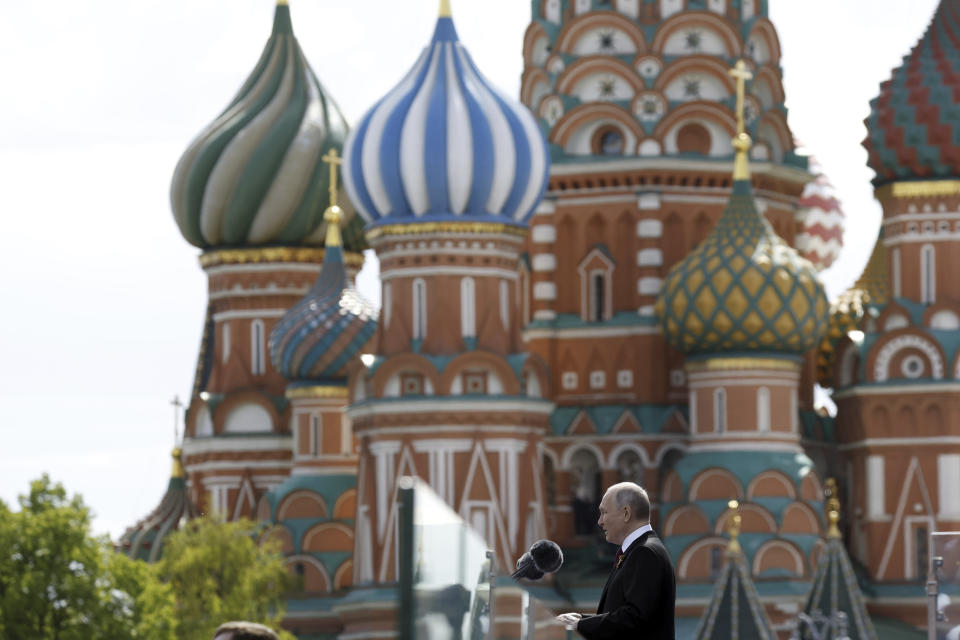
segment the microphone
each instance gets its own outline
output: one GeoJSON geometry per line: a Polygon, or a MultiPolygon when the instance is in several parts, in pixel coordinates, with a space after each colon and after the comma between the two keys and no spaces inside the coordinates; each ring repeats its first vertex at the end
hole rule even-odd
{"type": "Polygon", "coordinates": [[[545,574],[556,572],[563,565],[563,556],[561,548],[554,542],[546,539],[535,541],[529,551],[524,553],[517,562],[517,570],[511,575],[515,579],[525,578],[531,580],[538,580],[545,574]]]}

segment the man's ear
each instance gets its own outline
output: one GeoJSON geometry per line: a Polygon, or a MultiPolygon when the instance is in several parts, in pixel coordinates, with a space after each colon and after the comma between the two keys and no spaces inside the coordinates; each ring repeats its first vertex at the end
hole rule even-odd
{"type": "Polygon", "coordinates": [[[624,518],[624,522],[629,522],[632,516],[631,510],[629,506],[625,506],[623,509],[624,518]]]}

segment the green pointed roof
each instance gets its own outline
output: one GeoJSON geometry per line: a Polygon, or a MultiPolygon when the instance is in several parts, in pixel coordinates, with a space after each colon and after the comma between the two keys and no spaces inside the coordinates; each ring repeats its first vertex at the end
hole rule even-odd
{"type": "Polygon", "coordinates": [[[169,533],[178,529],[181,522],[195,517],[199,514],[189,498],[184,470],[182,465],[180,448],[175,448],[172,453],[173,459],[173,467],[167,489],[158,506],[147,516],[126,530],[117,543],[116,550],[125,554],[132,558],[152,562],[157,561],[161,557],[164,540],[169,533]]]}
{"type": "Polygon", "coordinates": [[[759,597],[752,581],[742,552],[728,552],[727,560],[715,585],[710,602],[699,623],[694,638],[698,640],[776,640],[777,636],[773,631],[771,623],[759,601],[759,597]]]}
{"type": "MultiPolygon", "coordinates": [[[[837,486],[833,477],[826,481],[825,493],[829,526],[825,547],[819,559],[810,591],[803,611],[820,629],[828,621],[834,620],[838,612],[843,612],[847,629],[832,628],[822,640],[877,640],[877,635],[865,606],[864,599],[842,540],[838,527],[840,504],[837,495],[837,486]]],[[[813,640],[813,634],[807,626],[801,628],[801,637],[805,640],[813,640]]]]}
{"type": "MultiPolygon", "coordinates": [[[[176,223],[187,242],[204,249],[274,245],[322,245],[325,230],[322,216],[329,177],[321,157],[333,148],[341,149],[349,127],[339,109],[316,78],[293,32],[289,6],[281,2],[276,8],[272,33],[257,64],[231,103],[187,148],[175,169],[171,187],[171,205],[176,223]]],[[[356,224],[346,221],[348,250],[362,249],[351,244],[357,234],[356,224]]],[[[354,219],[350,208],[347,218],[354,219]]]]}

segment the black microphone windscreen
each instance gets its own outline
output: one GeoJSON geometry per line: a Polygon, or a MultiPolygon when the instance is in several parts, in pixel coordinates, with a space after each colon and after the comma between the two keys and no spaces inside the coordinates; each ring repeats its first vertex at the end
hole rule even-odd
{"type": "Polygon", "coordinates": [[[529,551],[525,553],[517,560],[516,571],[511,575],[515,579],[523,578],[531,580],[537,580],[543,577],[544,573],[538,569],[529,551]]]}
{"type": "Polygon", "coordinates": [[[555,542],[548,540],[538,540],[530,548],[529,553],[533,561],[537,568],[544,573],[552,573],[558,570],[563,564],[563,556],[561,548],[555,542]]]}

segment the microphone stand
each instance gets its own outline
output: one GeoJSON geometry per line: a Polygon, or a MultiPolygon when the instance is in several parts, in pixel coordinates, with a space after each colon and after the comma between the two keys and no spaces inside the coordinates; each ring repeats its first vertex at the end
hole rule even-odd
{"type": "Polygon", "coordinates": [[[495,555],[492,550],[487,550],[486,555],[489,566],[488,580],[489,584],[489,592],[488,613],[489,624],[487,636],[488,640],[495,640],[496,637],[495,632],[496,623],[495,614],[495,582],[496,578],[495,561],[495,555]]]}

